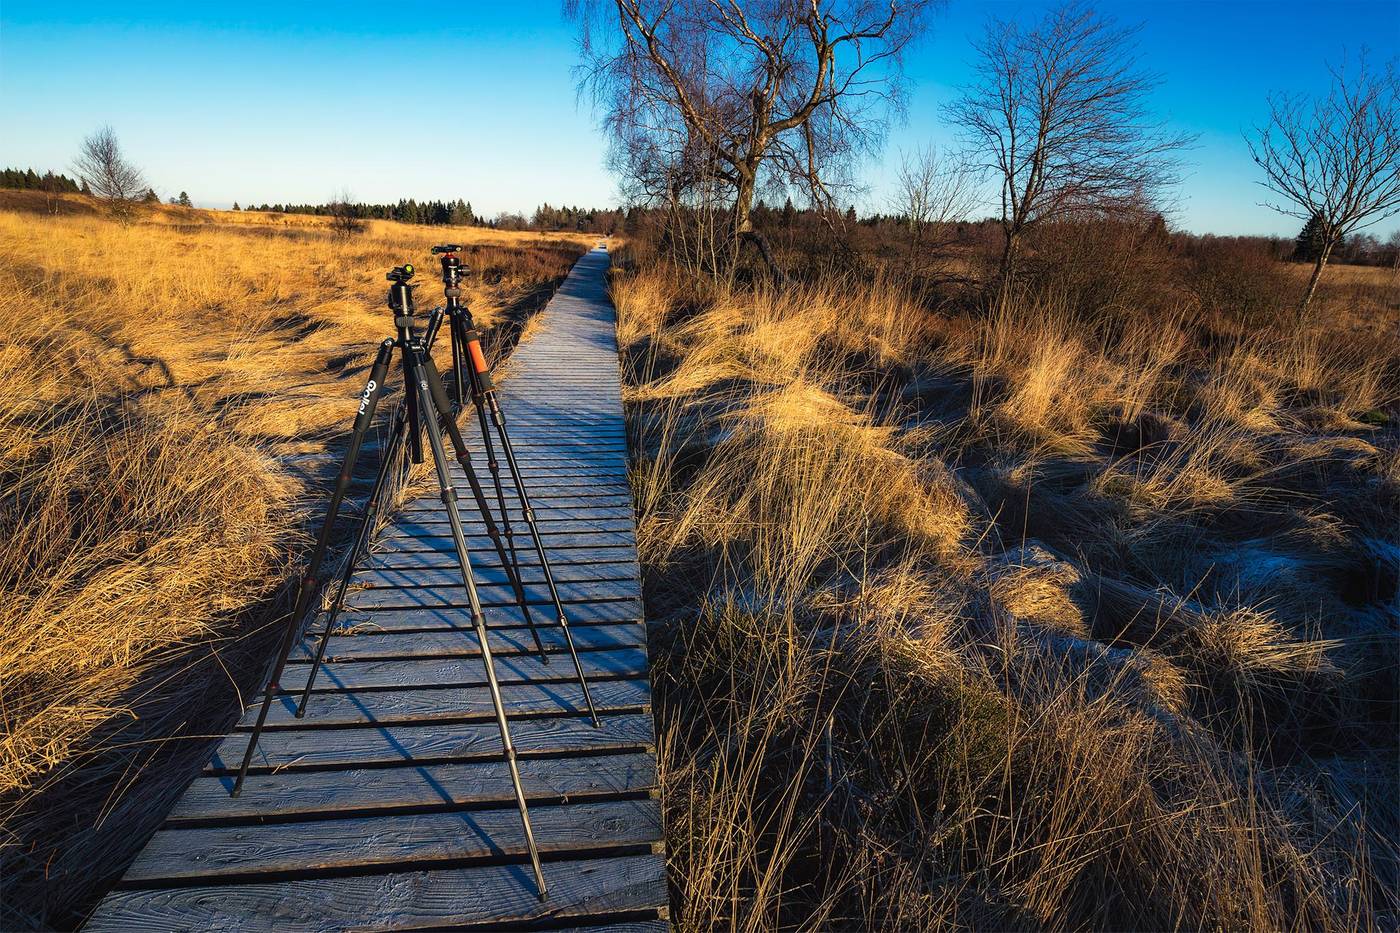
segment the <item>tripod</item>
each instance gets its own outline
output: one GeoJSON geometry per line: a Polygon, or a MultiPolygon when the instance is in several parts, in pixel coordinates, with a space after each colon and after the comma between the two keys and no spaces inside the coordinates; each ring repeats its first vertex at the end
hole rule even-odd
{"type": "Polygon", "coordinates": [[[495,714],[539,894],[544,901],[547,891],[495,670],[485,620],[475,582],[439,423],[446,429],[458,461],[464,471],[483,522],[543,658],[544,649],[528,612],[524,590],[495,524],[443,384],[429,351],[442,320],[442,311],[434,312],[423,335],[414,329],[413,266],[405,264],[390,271],[389,305],[395,314],[396,337],[382,341],[359,404],[348,449],[279,654],[270,673],[258,715],[231,796],[239,795],[273,701],[281,693],[280,680],[312,599],[319,591],[319,576],[335,521],[353,475],[353,470],[383,388],[395,348],[400,351],[405,390],[370,496],[342,571],[332,609],[318,643],[315,659],[295,714],[302,717],[352,574],[355,559],[367,543],[395,462],[401,454],[416,463],[422,463],[422,434],[427,433],[442,500],[446,508],[457,560],[468,597],[471,617],[479,643],[495,714]]]}
{"type": "Polygon", "coordinates": [[[465,408],[468,388],[480,428],[488,469],[492,476],[508,545],[514,560],[515,554],[513,534],[491,431],[493,426],[505,457],[521,510],[562,632],[574,665],[583,696],[593,725],[599,727],[600,723],[572,636],[550,563],[544,548],[537,521],[508,432],[489,364],[482,349],[480,331],[475,328],[470,311],[461,301],[460,277],[468,271],[458,254],[462,248],[454,244],[433,246],[432,253],[440,256],[449,331],[454,363],[453,376],[458,408],[465,408]]]}

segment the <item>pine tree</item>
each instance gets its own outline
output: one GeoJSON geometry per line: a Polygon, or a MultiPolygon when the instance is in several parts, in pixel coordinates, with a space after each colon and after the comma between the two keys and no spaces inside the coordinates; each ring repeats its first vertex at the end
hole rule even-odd
{"type": "Polygon", "coordinates": [[[1149,223],[1147,233],[1147,241],[1153,245],[1166,246],[1170,244],[1170,234],[1163,214],[1155,213],[1149,223]]]}
{"type": "Polygon", "coordinates": [[[235,211],[240,211],[240,208],[238,202],[234,202],[232,206],[232,210],[235,211]]]}
{"type": "Polygon", "coordinates": [[[1324,222],[1322,216],[1315,213],[1306,222],[1296,239],[1294,252],[1292,257],[1294,261],[1307,263],[1315,262],[1321,254],[1325,244],[1324,222]]]}
{"type": "Polygon", "coordinates": [[[192,207],[192,203],[186,191],[181,191],[177,201],[178,205],[184,207],[192,207]]]}
{"type": "Polygon", "coordinates": [[[152,188],[148,188],[142,200],[147,203],[159,203],[159,198],[152,188]]]}

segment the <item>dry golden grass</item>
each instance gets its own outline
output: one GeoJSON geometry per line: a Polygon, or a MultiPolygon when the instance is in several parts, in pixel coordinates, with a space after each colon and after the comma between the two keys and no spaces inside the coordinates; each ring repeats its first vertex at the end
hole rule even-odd
{"type": "MultiPolygon", "coordinates": [[[[429,271],[428,247],[446,236],[464,242],[474,274],[467,296],[481,325],[517,320],[538,307],[583,249],[578,238],[546,238],[472,229],[438,230],[379,222],[351,240],[335,240],[323,223],[268,226],[252,215],[161,208],[126,228],[91,212],[57,216],[0,210],[0,442],[3,644],[0,654],[0,797],[7,880],[5,927],[58,922],[119,865],[126,834],[158,813],[163,786],[150,757],[173,737],[214,734],[258,676],[269,646],[263,634],[281,621],[275,597],[305,546],[376,344],[391,332],[382,274],[390,265],[413,260],[429,271]]],[[[423,275],[420,305],[432,307],[436,275],[423,275]]]]}
{"type": "Polygon", "coordinates": [[[1335,302],[1311,329],[1269,328],[1225,342],[1202,333],[1199,310],[1088,321],[1061,300],[1038,298],[995,315],[930,313],[892,278],[801,283],[784,292],[692,281],[644,252],[613,275],[633,436],[640,449],[634,477],[649,617],[659,624],[653,654],[672,870],[681,929],[1382,929],[1399,917],[1395,755],[1395,611],[1397,350],[1394,322],[1360,343],[1335,302]]]}

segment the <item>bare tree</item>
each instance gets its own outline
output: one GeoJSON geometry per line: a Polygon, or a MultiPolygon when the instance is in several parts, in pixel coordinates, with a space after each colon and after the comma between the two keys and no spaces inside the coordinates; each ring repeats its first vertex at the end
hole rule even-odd
{"type": "Polygon", "coordinates": [[[1155,76],[1136,69],[1134,30],[1122,27],[1073,1],[1052,11],[1032,29],[994,18],[977,44],[977,80],[947,110],[948,118],[965,129],[973,145],[986,154],[985,166],[999,179],[1003,250],[1000,281],[1000,298],[1008,295],[1024,235],[1039,224],[1073,217],[1111,214],[1153,202],[1177,180],[1176,153],[1191,142],[1190,136],[1168,134],[1148,113],[1147,98],[1159,82],[1155,76]]]}
{"type": "Polygon", "coordinates": [[[1363,56],[1355,72],[1349,75],[1344,68],[1331,69],[1332,83],[1328,96],[1314,100],[1285,95],[1271,97],[1269,118],[1248,143],[1251,156],[1266,176],[1262,184],[1283,200],[1266,205],[1281,213],[1307,220],[1316,217],[1320,242],[1311,276],[1298,308],[1299,317],[1305,314],[1333,250],[1349,232],[1375,223],[1400,210],[1400,85],[1394,60],[1377,72],[1368,70],[1363,56]]]}
{"type": "Polygon", "coordinates": [[[723,252],[732,257],[742,241],[754,242],[775,274],[781,275],[766,241],[754,228],[751,215],[756,192],[766,189],[800,190],[818,207],[836,208],[836,189],[852,184],[849,172],[856,159],[875,150],[901,100],[904,51],[924,29],[930,0],[566,0],[566,10],[580,22],[585,61],[580,88],[592,92],[614,137],[614,164],[630,178],[633,193],[652,201],[677,205],[689,198],[699,217],[712,215],[717,197],[725,215],[723,252]]]}
{"type": "Polygon", "coordinates": [[[890,208],[902,217],[909,232],[911,250],[917,253],[924,245],[928,232],[965,217],[977,206],[977,171],[965,158],[940,156],[935,147],[929,144],[911,154],[902,154],[894,192],[890,200],[890,208]]]}
{"type": "Polygon", "coordinates": [[[74,170],[90,188],[93,195],[105,202],[112,213],[124,222],[129,219],[137,203],[141,201],[149,189],[143,173],[124,157],[114,131],[110,126],[104,126],[86,138],[73,165],[74,170]]]}
{"type": "Polygon", "coordinates": [[[342,191],[335,195],[328,206],[331,219],[330,225],[333,235],[339,238],[347,238],[363,231],[365,226],[359,215],[359,210],[350,192],[343,188],[342,191]]]}

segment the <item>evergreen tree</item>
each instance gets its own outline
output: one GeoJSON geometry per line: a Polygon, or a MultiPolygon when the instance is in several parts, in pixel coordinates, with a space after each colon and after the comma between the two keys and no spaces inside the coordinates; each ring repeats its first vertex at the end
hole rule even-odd
{"type": "Polygon", "coordinates": [[[152,188],[148,188],[143,198],[144,203],[152,203],[159,204],[159,198],[152,188]]]}
{"type": "Polygon", "coordinates": [[[234,202],[232,206],[232,210],[235,211],[240,211],[240,208],[238,202],[234,202]]]}
{"type": "Polygon", "coordinates": [[[1154,214],[1149,223],[1146,235],[1146,241],[1150,244],[1160,247],[1170,246],[1170,234],[1163,214],[1159,213],[1154,214]]]}
{"type": "Polygon", "coordinates": [[[186,207],[192,207],[192,203],[186,191],[181,191],[176,202],[179,206],[186,207]]]}
{"type": "Polygon", "coordinates": [[[1324,221],[1320,214],[1314,213],[1305,224],[1296,239],[1293,257],[1293,261],[1310,263],[1315,262],[1321,254],[1325,244],[1324,221]]]}

